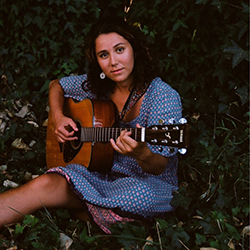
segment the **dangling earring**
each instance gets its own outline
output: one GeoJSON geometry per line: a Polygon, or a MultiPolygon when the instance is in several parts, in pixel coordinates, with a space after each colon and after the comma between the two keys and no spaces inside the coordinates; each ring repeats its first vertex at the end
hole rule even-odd
{"type": "Polygon", "coordinates": [[[100,79],[103,79],[101,80],[105,79],[106,76],[104,72],[101,72],[100,75],[100,79]]]}

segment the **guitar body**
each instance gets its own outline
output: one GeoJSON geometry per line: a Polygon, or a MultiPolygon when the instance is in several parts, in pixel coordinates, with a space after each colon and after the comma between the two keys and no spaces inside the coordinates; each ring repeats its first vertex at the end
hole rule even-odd
{"type": "MultiPolygon", "coordinates": [[[[105,172],[109,171],[112,166],[114,151],[110,143],[96,142],[82,142],[79,140],[62,144],[57,141],[54,132],[54,126],[51,118],[51,114],[49,113],[46,144],[46,152],[47,168],[51,168],[59,166],[65,167],[67,165],[73,163],[81,164],[90,170],[90,171],[105,172]]],[[[68,98],[65,101],[64,114],[74,120],[78,126],[80,132],[81,127],[112,127],[115,121],[116,109],[115,105],[110,101],[94,100],[86,99],[80,102],[75,103],[72,99],[68,98]]],[[[76,136],[80,136],[80,133],[76,133],[76,136]]]]}

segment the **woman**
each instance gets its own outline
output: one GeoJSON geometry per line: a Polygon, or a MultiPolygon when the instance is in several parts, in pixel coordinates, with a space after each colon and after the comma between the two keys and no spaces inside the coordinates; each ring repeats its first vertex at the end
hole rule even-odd
{"type": "MultiPolygon", "coordinates": [[[[50,169],[47,173],[17,189],[11,190],[0,195],[0,214],[5,216],[0,216],[0,225],[20,220],[23,214],[31,213],[43,207],[62,207],[88,212],[104,232],[110,233],[109,226],[118,221],[124,222],[136,219],[146,219],[155,217],[173,209],[170,204],[173,192],[177,187],[177,160],[176,151],[164,146],[153,146],[143,142],[138,142],[130,137],[131,132],[123,130],[117,140],[111,139],[110,142],[116,153],[111,171],[105,174],[90,171],[78,164],[70,164],[64,168],[60,167],[50,169]]],[[[56,139],[60,142],[76,140],[75,133],[78,129],[74,121],[63,114],[64,97],[70,97],[78,101],[84,100],[85,98],[111,100],[116,106],[119,113],[117,124],[121,127],[147,127],[154,124],[158,124],[161,119],[167,121],[172,118],[178,120],[181,116],[181,105],[178,93],[159,78],[154,78],[152,61],[144,41],[138,31],[120,19],[105,18],[91,28],[87,41],[87,57],[89,61],[89,71],[87,75],[74,76],[66,77],[51,83],[49,98],[56,139]],[[71,126],[73,131],[69,132],[66,127],[71,126]]]]}

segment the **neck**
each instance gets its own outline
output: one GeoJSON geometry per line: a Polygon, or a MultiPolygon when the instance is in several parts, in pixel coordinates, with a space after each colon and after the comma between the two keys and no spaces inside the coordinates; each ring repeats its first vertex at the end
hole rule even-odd
{"type": "Polygon", "coordinates": [[[126,84],[116,83],[115,92],[122,94],[130,94],[130,92],[131,92],[133,88],[133,84],[132,83],[128,84],[126,84]]]}
{"type": "Polygon", "coordinates": [[[129,95],[130,91],[131,91],[130,86],[124,86],[116,85],[114,93],[115,93],[119,95],[129,95]]]}
{"type": "Polygon", "coordinates": [[[133,84],[134,86],[133,82],[134,78],[132,74],[124,81],[116,82],[115,92],[116,91],[117,91],[121,93],[131,92],[133,88],[133,84]]]}

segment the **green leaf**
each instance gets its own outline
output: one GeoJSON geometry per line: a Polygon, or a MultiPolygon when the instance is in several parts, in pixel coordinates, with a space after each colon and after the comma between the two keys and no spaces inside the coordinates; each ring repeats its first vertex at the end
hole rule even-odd
{"type": "Polygon", "coordinates": [[[38,219],[33,215],[26,215],[23,221],[23,224],[26,226],[30,225],[33,226],[38,223],[38,219]]]}
{"type": "Polygon", "coordinates": [[[22,234],[24,230],[24,226],[20,225],[21,224],[16,224],[15,229],[15,234],[22,234]]]}
{"type": "Polygon", "coordinates": [[[214,226],[210,223],[203,221],[201,221],[200,224],[202,225],[204,232],[204,234],[216,234],[217,232],[217,231],[214,226]]]}
{"type": "Polygon", "coordinates": [[[160,230],[164,230],[168,228],[169,226],[169,225],[165,220],[157,218],[156,221],[157,223],[158,221],[160,230]]]}
{"type": "Polygon", "coordinates": [[[65,30],[69,29],[73,34],[74,32],[74,27],[71,22],[67,22],[64,27],[64,31],[65,30]]]}
{"type": "Polygon", "coordinates": [[[67,12],[77,13],[78,11],[76,8],[71,5],[70,5],[68,6],[67,7],[67,12]]]}
{"type": "Polygon", "coordinates": [[[228,109],[228,105],[224,103],[221,103],[219,104],[218,113],[227,113],[228,109]]]}
{"type": "Polygon", "coordinates": [[[220,13],[222,11],[221,6],[221,1],[219,0],[213,0],[211,4],[216,7],[216,8],[220,13]]]}
{"type": "Polygon", "coordinates": [[[206,236],[205,235],[195,234],[196,239],[196,243],[199,245],[201,245],[201,244],[206,242],[206,236]]]}
{"type": "Polygon", "coordinates": [[[11,12],[14,12],[17,17],[19,10],[16,4],[12,4],[11,7],[11,12]]]}
{"type": "Polygon", "coordinates": [[[238,42],[242,37],[248,30],[248,28],[249,28],[247,23],[246,22],[242,22],[241,29],[239,30],[238,37],[238,42]]]}
{"type": "Polygon", "coordinates": [[[176,30],[180,28],[178,27],[188,28],[188,27],[182,20],[178,20],[173,26],[172,31],[176,31],[176,30]]]}
{"type": "Polygon", "coordinates": [[[41,93],[47,91],[48,91],[50,82],[50,80],[46,80],[43,86],[42,87],[39,92],[41,93]]]}
{"type": "Polygon", "coordinates": [[[43,249],[44,249],[44,248],[43,244],[39,242],[34,241],[30,243],[32,244],[31,245],[35,248],[33,249],[40,249],[38,250],[43,249]]]}
{"type": "Polygon", "coordinates": [[[178,249],[183,246],[182,243],[184,243],[188,242],[190,238],[188,234],[187,234],[182,228],[180,232],[177,232],[175,231],[172,236],[172,241],[171,245],[172,247],[176,247],[178,249]]]}
{"type": "Polygon", "coordinates": [[[232,208],[232,212],[233,216],[237,216],[240,211],[241,213],[241,208],[237,206],[238,207],[232,208]]]}
{"type": "Polygon", "coordinates": [[[86,242],[88,244],[93,243],[91,242],[95,241],[95,238],[93,237],[88,236],[87,230],[86,226],[82,231],[79,236],[81,241],[86,242]]]}
{"type": "Polygon", "coordinates": [[[236,89],[236,92],[237,94],[240,98],[242,105],[246,104],[249,100],[249,90],[248,86],[245,85],[241,87],[236,89]]]}
{"type": "Polygon", "coordinates": [[[210,246],[216,249],[220,249],[220,245],[219,245],[218,241],[215,240],[210,242],[210,246]]]}
{"type": "Polygon", "coordinates": [[[233,239],[240,240],[241,237],[239,233],[236,228],[231,225],[227,223],[225,223],[226,229],[227,227],[229,234],[232,235],[230,236],[235,238],[233,239]]]}
{"type": "Polygon", "coordinates": [[[248,60],[248,53],[246,52],[241,48],[232,40],[231,41],[233,45],[233,47],[229,47],[224,49],[223,51],[224,53],[228,53],[233,54],[232,68],[234,68],[245,59],[248,60]]]}
{"type": "Polygon", "coordinates": [[[241,2],[242,8],[243,6],[243,11],[241,12],[249,14],[250,12],[250,6],[243,2],[241,2]]]}
{"type": "Polygon", "coordinates": [[[190,203],[192,199],[191,198],[186,196],[187,195],[181,194],[183,193],[181,189],[179,189],[178,192],[174,192],[172,202],[171,200],[171,205],[175,207],[180,207],[178,206],[185,208],[183,209],[188,209],[190,203]]]}

